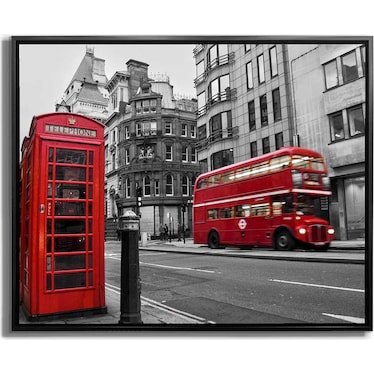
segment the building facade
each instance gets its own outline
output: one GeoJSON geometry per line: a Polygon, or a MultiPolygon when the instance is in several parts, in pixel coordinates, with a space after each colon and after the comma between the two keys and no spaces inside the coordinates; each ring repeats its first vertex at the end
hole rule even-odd
{"type": "Polygon", "coordinates": [[[329,203],[330,211],[330,222],[335,227],[337,237],[343,240],[361,238],[365,237],[365,145],[366,99],[365,92],[366,80],[365,61],[366,51],[364,46],[359,44],[324,44],[320,45],[289,45],[290,66],[294,97],[295,109],[295,127],[302,146],[314,149],[325,155],[328,166],[333,193],[329,203]]]}
{"type": "Polygon", "coordinates": [[[126,72],[118,72],[108,81],[106,88],[109,93],[109,111],[113,111],[106,123],[108,129],[106,150],[107,160],[107,220],[108,236],[113,231],[116,220],[125,210],[134,210],[141,215],[141,232],[145,232],[151,236],[159,236],[166,225],[170,233],[176,236],[182,232],[183,224],[188,235],[192,226],[191,204],[194,181],[200,172],[195,145],[197,137],[196,114],[196,100],[184,99],[175,99],[172,87],[167,76],[156,76],[151,79],[148,75],[148,64],[134,60],[128,60],[126,72]]]}
{"type": "Polygon", "coordinates": [[[206,170],[210,170],[278,149],[285,145],[292,145],[293,141],[292,116],[287,51],[284,45],[250,44],[209,44],[197,46],[194,51],[196,66],[196,77],[195,82],[198,101],[198,159],[204,164],[206,170]]]}
{"type": "Polygon", "coordinates": [[[365,47],[355,44],[294,45],[272,44],[199,44],[194,50],[196,69],[195,81],[198,103],[197,119],[198,133],[198,158],[203,170],[210,170],[276,150],[284,146],[300,146],[317,150],[325,156],[329,169],[333,194],[330,199],[321,199],[319,215],[330,220],[336,230],[337,238],[343,240],[364,237],[365,227],[365,83],[365,47]]]}

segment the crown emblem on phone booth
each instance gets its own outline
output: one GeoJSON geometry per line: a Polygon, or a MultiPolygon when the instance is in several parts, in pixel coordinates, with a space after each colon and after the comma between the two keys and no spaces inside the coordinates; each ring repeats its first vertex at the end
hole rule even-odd
{"type": "Polygon", "coordinates": [[[74,118],[68,118],[68,124],[71,125],[75,125],[76,123],[76,119],[74,118]]]}

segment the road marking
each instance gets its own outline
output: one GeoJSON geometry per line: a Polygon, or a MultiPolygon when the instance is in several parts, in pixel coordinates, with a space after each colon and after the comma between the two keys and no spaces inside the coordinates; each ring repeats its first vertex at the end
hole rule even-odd
{"type": "MultiPolygon", "coordinates": [[[[141,296],[141,300],[143,304],[148,305],[160,310],[167,311],[173,315],[182,316],[192,319],[202,324],[205,323],[211,324],[215,324],[215,322],[207,320],[203,318],[183,311],[179,310],[158,302],[154,300],[141,296]]],[[[106,289],[111,291],[117,294],[120,294],[120,287],[107,283],[105,283],[105,285],[106,289]]]]}
{"type": "Polygon", "coordinates": [[[283,283],[298,285],[313,287],[321,288],[334,289],[339,290],[356,292],[363,293],[365,292],[365,290],[359,289],[349,288],[333,286],[317,284],[311,284],[307,283],[290,281],[274,279],[269,279],[269,281],[283,283]]]}
{"type": "Polygon", "coordinates": [[[140,262],[139,263],[143,265],[156,267],[173,269],[174,270],[184,270],[200,272],[217,274],[221,274],[212,270],[198,269],[194,268],[182,267],[178,267],[166,265],[156,264],[140,262]]]}
{"type": "Polygon", "coordinates": [[[338,319],[339,319],[350,322],[358,324],[363,324],[365,323],[365,319],[363,318],[361,318],[349,316],[338,315],[326,313],[322,313],[323,315],[338,319]]]}

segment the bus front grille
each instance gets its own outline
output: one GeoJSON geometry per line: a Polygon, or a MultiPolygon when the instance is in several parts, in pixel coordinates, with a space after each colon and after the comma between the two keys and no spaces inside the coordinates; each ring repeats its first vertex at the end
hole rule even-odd
{"type": "Polygon", "coordinates": [[[311,228],[311,242],[326,242],[327,240],[327,227],[323,225],[312,225],[311,228]]]}

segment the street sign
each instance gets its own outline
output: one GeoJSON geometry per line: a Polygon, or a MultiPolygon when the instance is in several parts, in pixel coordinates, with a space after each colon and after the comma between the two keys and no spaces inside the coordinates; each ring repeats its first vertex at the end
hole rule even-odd
{"type": "Polygon", "coordinates": [[[241,219],[238,224],[239,228],[242,230],[244,230],[245,229],[247,224],[245,219],[241,219]]]}

